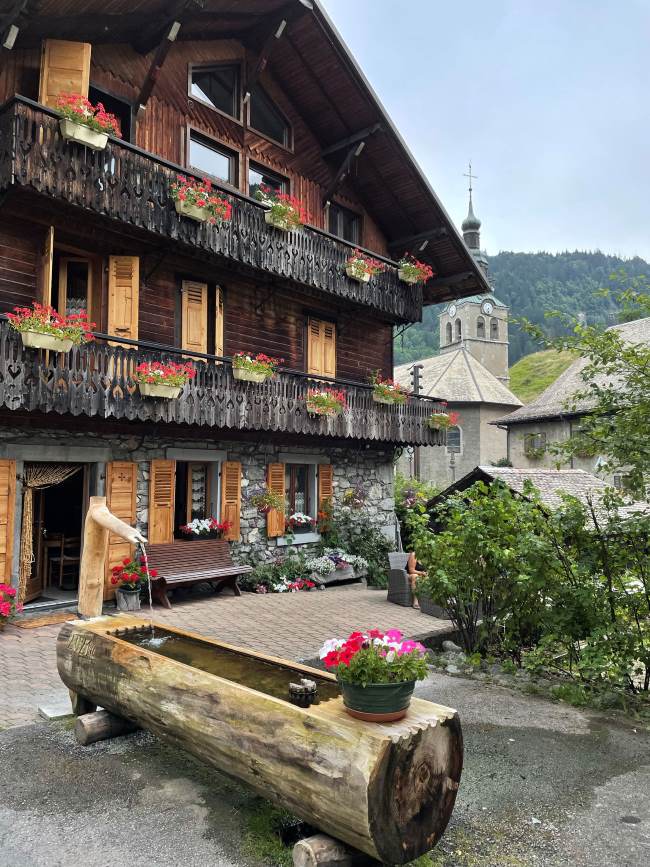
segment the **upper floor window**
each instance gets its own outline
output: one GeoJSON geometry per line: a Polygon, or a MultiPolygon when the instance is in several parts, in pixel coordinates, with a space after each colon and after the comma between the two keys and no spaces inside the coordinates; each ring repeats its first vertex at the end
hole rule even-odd
{"type": "Polygon", "coordinates": [[[290,147],[291,127],[284,116],[261,87],[257,84],[251,92],[249,115],[250,126],[258,132],[286,147],[290,147]]]}
{"type": "Polygon", "coordinates": [[[263,167],[250,162],[248,179],[249,187],[249,195],[253,197],[262,185],[278,193],[289,193],[289,185],[287,179],[270,171],[263,167]]]}
{"type": "Polygon", "coordinates": [[[545,432],[529,433],[524,437],[524,452],[527,457],[532,458],[537,458],[542,456],[546,449],[547,441],[547,436],[545,432]]]}
{"type": "Polygon", "coordinates": [[[477,338],[481,338],[481,339],[485,338],[485,321],[483,317],[479,316],[477,320],[476,327],[476,334],[477,338]]]}
{"type": "Polygon", "coordinates": [[[240,66],[235,64],[215,65],[195,67],[190,70],[190,83],[189,92],[191,96],[232,117],[240,120],[240,66]]]}
{"type": "Polygon", "coordinates": [[[356,213],[340,205],[331,203],[329,209],[329,229],[330,233],[351,243],[356,244],[360,243],[360,227],[361,223],[360,216],[356,213]]]}
{"type": "Polygon", "coordinates": [[[212,141],[200,135],[194,131],[190,131],[188,152],[188,167],[198,173],[208,175],[219,180],[225,181],[233,186],[237,186],[237,161],[234,153],[212,141]]]}
{"type": "Polygon", "coordinates": [[[456,426],[452,426],[447,429],[446,440],[446,448],[448,453],[453,453],[460,454],[462,450],[462,433],[460,427],[456,426]]]}
{"type": "Polygon", "coordinates": [[[453,333],[451,321],[446,324],[446,342],[447,344],[451,344],[453,340],[453,333]]]}
{"type": "Polygon", "coordinates": [[[462,324],[460,319],[456,319],[455,322],[455,337],[457,341],[460,341],[462,337],[462,324]]]}
{"type": "Polygon", "coordinates": [[[496,318],[492,318],[490,322],[490,340],[499,340],[499,323],[496,318]]]}

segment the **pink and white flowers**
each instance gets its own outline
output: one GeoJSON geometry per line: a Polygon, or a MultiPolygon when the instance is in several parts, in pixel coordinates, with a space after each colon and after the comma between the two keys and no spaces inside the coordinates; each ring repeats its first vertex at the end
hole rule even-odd
{"type": "Polygon", "coordinates": [[[390,629],[385,631],[371,629],[365,632],[353,632],[345,639],[330,639],[323,644],[320,651],[320,657],[327,668],[335,670],[339,681],[346,683],[356,683],[364,686],[371,684],[404,682],[424,679],[427,675],[426,649],[421,643],[404,638],[400,630],[390,629]]]}

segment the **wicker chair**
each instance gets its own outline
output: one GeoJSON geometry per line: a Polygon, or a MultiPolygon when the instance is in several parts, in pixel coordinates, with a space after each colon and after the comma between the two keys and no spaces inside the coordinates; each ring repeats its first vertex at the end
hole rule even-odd
{"type": "Polygon", "coordinates": [[[411,607],[413,604],[413,595],[411,591],[410,583],[406,569],[408,557],[408,552],[392,552],[388,554],[389,564],[388,589],[387,601],[406,607],[411,607]]]}

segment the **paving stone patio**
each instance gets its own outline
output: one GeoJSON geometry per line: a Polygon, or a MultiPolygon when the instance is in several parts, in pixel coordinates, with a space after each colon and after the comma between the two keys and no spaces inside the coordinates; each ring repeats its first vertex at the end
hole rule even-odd
{"type": "MultiPolygon", "coordinates": [[[[220,639],[230,643],[244,645],[275,655],[301,660],[314,658],[325,638],[345,635],[359,627],[398,628],[407,636],[420,639],[449,631],[450,622],[430,617],[414,610],[386,602],[386,592],[353,585],[319,592],[261,595],[245,593],[239,599],[229,595],[199,596],[195,593],[172,602],[173,609],[153,608],[156,620],[220,639]]],[[[60,700],[63,688],[56,669],[55,643],[61,624],[26,630],[9,625],[0,636],[0,728],[32,722],[38,718],[38,705],[49,705],[60,700]]]]}

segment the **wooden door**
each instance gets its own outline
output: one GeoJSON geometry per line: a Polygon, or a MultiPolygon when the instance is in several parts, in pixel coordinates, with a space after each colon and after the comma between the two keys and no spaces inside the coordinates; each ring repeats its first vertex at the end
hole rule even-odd
{"type": "Polygon", "coordinates": [[[107,329],[108,333],[134,340],[138,337],[139,296],[139,256],[109,256],[108,290],[108,320],[107,329]]]}
{"type": "MultiPolygon", "coordinates": [[[[108,509],[115,515],[129,525],[135,526],[136,518],[137,463],[120,461],[106,463],[106,495],[108,509]]],[[[115,588],[110,581],[112,567],[121,563],[124,559],[132,557],[134,553],[133,546],[120,537],[111,533],[108,540],[104,593],[104,600],[114,597],[115,588]]]]}
{"type": "Polygon", "coordinates": [[[241,492],[241,463],[232,461],[222,462],[221,479],[221,508],[220,521],[230,521],[232,527],[223,537],[231,541],[238,541],[240,536],[241,492]]]}
{"type": "Polygon", "coordinates": [[[15,499],[16,471],[16,464],[14,460],[1,459],[0,464],[0,582],[11,584],[14,531],[15,499]]]}
{"type": "Polygon", "coordinates": [[[150,472],[149,515],[148,539],[151,544],[172,543],[174,536],[175,484],[175,460],[157,459],[151,461],[150,472]]]}
{"type": "Polygon", "coordinates": [[[55,107],[57,98],[61,93],[75,93],[88,97],[91,51],[91,43],[46,39],[42,44],[39,96],[39,102],[47,106],[55,107]]]}
{"type": "Polygon", "coordinates": [[[182,336],[181,347],[192,352],[207,353],[208,297],[208,287],[206,283],[200,283],[193,281],[182,281],[182,303],[181,326],[182,336]]]}

